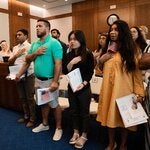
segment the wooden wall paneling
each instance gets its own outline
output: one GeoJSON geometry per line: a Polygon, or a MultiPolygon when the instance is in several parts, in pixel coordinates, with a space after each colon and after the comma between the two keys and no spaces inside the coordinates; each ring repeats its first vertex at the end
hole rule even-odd
{"type": "Polygon", "coordinates": [[[129,23],[130,17],[130,7],[128,6],[126,7],[117,9],[114,11],[109,11],[109,14],[114,13],[116,13],[119,17],[120,19],[126,21],[128,23],[129,23]]]}
{"type": "Polygon", "coordinates": [[[150,3],[148,4],[146,4],[136,5],[135,10],[135,25],[139,26],[142,25],[146,25],[148,27],[149,31],[148,38],[150,38],[150,3]]]}
{"type": "Polygon", "coordinates": [[[0,12],[3,13],[7,13],[8,14],[9,13],[8,10],[1,8],[0,7],[0,12]]]}
{"type": "Polygon", "coordinates": [[[94,19],[93,26],[93,37],[94,35],[93,40],[93,46],[92,44],[93,49],[91,50],[95,51],[93,50],[97,49],[98,43],[98,36],[100,31],[99,28],[98,24],[99,20],[98,19],[98,14],[96,9],[93,15],[94,19]]]}
{"type": "Polygon", "coordinates": [[[98,25],[98,31],[101,32],[107,32],[109,28],[109,26],[107,24],[107,17],[112,13],[106,12],[108,13],[104,12],[97,12],[98,14],[98,22],[97,27],[98,25]]]}
{"type": "Polygon", "coordinates": [[[90,49],[94,50],[97,46],[97,38],[98,32],[107,32],[109,27],[107,24],[107,18],[110,14],[114,13],[118,14],[121,18],[124,18],[124,20],[129,21],[129,13],[126,13],[126,11],[129,12],[129,5],[128,5],[124,3],[128,0],[124,0],[120,1],[122,2],[120,5],[119,1],[120,2],[119,0],[116,2],[117,8],[119,7],[119,9],[111,10],[109,8],[111,4],[115,4],[111,1],[102,1],[100,0],[90,1],[91,0],[83,2],[79,5],[73,5],[73,29],[80,28],[84,31],[85,31],[86,36],[88,45],[90,49]],[[128,10],[126,8],[127,6],[128,10]],[[88,22],[88,24],[85,23],[88,22]]]}
{"type": "Polygon", "coordinates": [[[148,0],[131,0],[134,1],[136,5],[137,5],[150,4],[150,1],[148,0]]]}
{"type": "Polygon", "coordinates": [[[128,12],[129,10],[129,18],[128,23],[130,27],[134,25],[135,23],[135,2],[130,2],[128,12]]]}
{"type": "Polygon", "coordinates": [[[97,44],[96,41],[97,32],[103,32],[108,31],[109,26],[108,26],[106,21],[108,16],[113,13],[116,13],[120,18],[121,19],[126,21],[129,25],[129,26],[138,25],[144,24],[144,25],[148,26],[148,27],[150,31],[150,1],[148,0],[100,0],[96,0],[92,1],[90,0],[86,0],[88,1],[81,2],[79,6],[79,4],[74,4],[72,13],[73,17],[73,29],[80,28],[84,31],[86,32],[88,47],[89,45],[91,49],[94,49],[97,44]],[[116,5],[116,9],[110,9],[110,5],[116,5]],[[85,22],[89,22],[89,25],[86,25],[85,22]],[[93,36],[93,39],[90,38],[93,36]]]}
{"type": "Polygon", "coordinates": [[[30,32],[30,19],[29,15],[30,15],[29,5],[24,3],[19,2],[15,0],[9,0],[9,18],[10,34],[10,44],[12,48],[13,46],[17,44],[16,43],[15,39],[16,31],[23,28],[28,30],[29,34],[30,32]],[[19,16],[18,13],[22,13],[22,16],[19,16]]]}
{"type": "Polygon", "coordinates": [[[73,4],[72,13],[72,28],[75,29],[81,29],[85,34],[87,42],[87,47],[91,50],[93,51],[96,47],[95,44],[97,44],[97,27],[96,23],[97,19],[97,13],[96,15],[97,9],[97,0],[91,1],[92,0],[87,0],[85,4],[85,2],[80,2],[80,4],[73,4]]]}
{"type": "Polygon", "coordinates": [[[93,27],[94,23],[93,25],[94,19],[92,11],[91,13],[81,13],[77,15],[76,14],[73,20],[75,23],[73,29],[82,30],[85,34],[87,42],[87,47],[91,50],[93,50],[94,49],[93,44],[94,40],[93,36],[95,35],[93,35],[94,31],[93,33],[94,29],[94,25],[93,27]]]}
{"type": "Polygon", "coordinates": [[[86,11],[94,8],[94,10],[97,4],[98,0],[87,0],[79,3],[72,4],[72,11],[73,13],[76,12],[86,11]]]}
{"type": "Polygon", "coordinates": [[[104,3],[104,1],[101,1],[99,0],[99,5],[98,3],[99,7],[98,11],[99,21],[100,19],[102,29],[105,31],[108,27],[106,24],[107,24],[107,17],[111,14],[116,14],[118,15],[120,19],[124,20],[128,23],[130,24],[131,22],[133,25],[133,21],[130,21],[131,19],[134,20],[134,7],[132,5],[133,5],[131,1],[129,4],[128,0],[115,1],[111,1],[107,0],[108,3],[104,3]],[[116,5],[116,9],[110,9],[110,5],[112,5],[112,4],[116,5]],[[130,7],[132,6],[132,8],[130,7]],[[132,16],[131,14],[132,12],[132,16]]]}
{"type": "MultiPolygon", "coordinates": [[[[99,8],[99,11],[104,11],[113,10],[111,11],[126,7],[129,3],[132,3],[132,0],[102,0],[98,0],[98,4],[97,4],[99,8]],[[112,5],[116,5],[116,8],[114,9],[110,9],[110,5],[111,7],[112,5]]],[[[134,1],[136,0],[133,0],[134,1]]]]}

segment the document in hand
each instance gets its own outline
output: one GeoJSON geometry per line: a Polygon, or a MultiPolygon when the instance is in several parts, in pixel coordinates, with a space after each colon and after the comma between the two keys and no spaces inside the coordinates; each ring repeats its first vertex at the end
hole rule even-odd
{"type": "Polygon", "coordinates": [[[129,94],[129,95],[116,99],[116,102],[120,113],[125,127],[128,128],[126,127],[134,126],[139,124],[146,123],[148,118],[148,117],[141,104],[142,103],[137,103],[136,106],[133,102],[133,99],[135,95],[136,94],[129,94]]]}
{"type": "MultiPolygon", "coordinates": [[[[16,78],[16,75],[20,69],[22,65],[15,65],[13,66],[9,66],[9,71],[10,73],[6,78],[13,80],[16,78]]],[[[20,77],[23,78],[25,76],[23,75],[20,77]]]]}
{"type": "Polygon", "coordinates": [[[79,68],[77,68],[67,74],[67,77],[70,85],[74,93],[76,91],[78,86],[83,82],[82,80],[81,73],[79,68]]]}
{"type": "Polygon", "coordinates": [[[51,92],[50,93],[49,88],[43,88],[41,89],[37,89],[36,102],[37,105],[42,105],[47,103],[53,100],[54,100],[54,96],[53,92],[51,92]]]}

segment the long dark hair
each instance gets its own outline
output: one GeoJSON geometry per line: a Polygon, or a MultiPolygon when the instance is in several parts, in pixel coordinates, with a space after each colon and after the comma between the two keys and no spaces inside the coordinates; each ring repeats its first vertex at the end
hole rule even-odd
{"type": "Polygon", "coordinates": [[[135,41],[137,45],[138,45],[142,52],[142,54],[147,46],[147,44],[140,30],[137,26],[134,26],[129,29],[135,28],[136,29],[138,33],[138,37],[135,41]]]}
{"type": "Polygon", "coordinates": [[[125,65],[125,67],[128,72],[132,71],[136,69],[135,56],[135,48],[131,33],[130,32],[129,26],[128,25],[125,21],[121,20],[118,20],[116,21],[111,25],[108,33],[108,37],[106,41],[106,45],[104,49],[102,54],[106,53],[107,51],[109,42],[111,41],[110,36],[111,29],[112,25],[116,24],[115,25],[117,26],[118,30],[119,33],[117,42],[118,44],[118,52],[120,53],[122,60],[123,65],[125,65]]]}
{"type": "Polygon", "coordinates": [[[83,62],[85,60],[85,56],[87,51],[86,46],[86,39],[84,34],[83,31],[79,30],[74,30],[70,32],[68,36],[68,41],[70,41],[70,38],[72,34],[74,34],[76,39],[77,39],[78,42],[79,40],[80,46],[77,51],[77,56],[81,56],[83,62]]]}

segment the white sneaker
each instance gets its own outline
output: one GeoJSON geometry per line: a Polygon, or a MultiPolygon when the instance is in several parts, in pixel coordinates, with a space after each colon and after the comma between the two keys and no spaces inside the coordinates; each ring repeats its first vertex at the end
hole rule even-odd
{"type": "Polygon", "coordinates": [[[46,125],[46,126],[41,123],[41,124],[33,129],[32,128],[32,132],[38,133],[39,132],[49,130],[49,125],[46,125]]]}
{"type": "Polygon", "coordinates": [[[55,131],[53,138],[54,141],[57,141],[61,139],[63,133],[62,129],[58,129],[58,127],[55,131]]]}

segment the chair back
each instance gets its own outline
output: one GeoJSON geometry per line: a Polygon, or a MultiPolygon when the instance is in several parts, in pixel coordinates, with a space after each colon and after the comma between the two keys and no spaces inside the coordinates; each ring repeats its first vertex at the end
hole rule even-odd
{"type": "Polygon", "coordinates": [[[100,91],[102,83],[103,78],[101,77],[97,77],[93,75],[91,80],[90,81],[92,94],[96,94],[99,95],[100,93],[100,91]]]}
{"type": "Polygon", "coordinates": [[[68,90],[68,80],[66,75],[62,75],[60,76],[59,85],[59,90],[68,90]]]}

